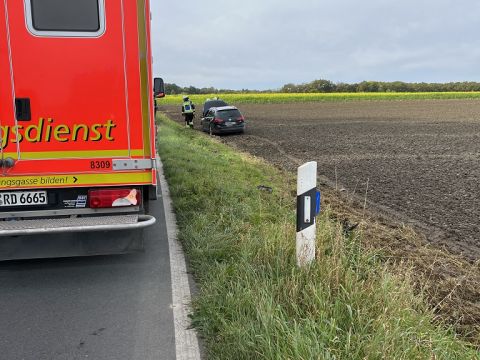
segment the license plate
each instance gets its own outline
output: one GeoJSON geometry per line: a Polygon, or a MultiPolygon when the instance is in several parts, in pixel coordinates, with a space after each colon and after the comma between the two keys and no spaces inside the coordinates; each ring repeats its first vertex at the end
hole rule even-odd
{"type": "Polygon", "coordinates": [[[233,122],[226,122],[226,126],[229,127],[235,125],[235,123],[233,122]]]}
{"type": "Polygon", "coordinates": [[[40,205],[44,205],[48,204],[47,193],[46,191],[26,191],[22,192],[0,192],[0,207],[13,206],[25,206],[40,205]]]}

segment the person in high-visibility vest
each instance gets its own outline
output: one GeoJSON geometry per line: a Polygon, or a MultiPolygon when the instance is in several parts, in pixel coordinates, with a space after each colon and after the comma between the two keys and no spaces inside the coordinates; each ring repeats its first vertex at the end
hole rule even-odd
{"type": "Polygon", "coordinates": [[[194,103],[190,100],[188,96],[183,96],[182,113],[183,117],[184,115],[186,127],[190,127],[193,128],[193,121],[195,113],[195,107],[194,103]]]}

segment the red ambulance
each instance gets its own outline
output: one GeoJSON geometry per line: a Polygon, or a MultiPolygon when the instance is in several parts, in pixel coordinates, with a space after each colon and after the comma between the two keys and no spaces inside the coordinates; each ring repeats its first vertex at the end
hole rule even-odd
{"type": "Polygon", "coordinates": [[[11,259],[121,253],[142,249],[143,228],[155,223],[155,218],[149,214],[149,202],[157,198],[157,181],[154,106],[154,95],[163,97],[163,80],[152,81],[152,59],[150,43],[150,9],[148,0],[3,0],[0,6],[0,260],[11,259]]]}

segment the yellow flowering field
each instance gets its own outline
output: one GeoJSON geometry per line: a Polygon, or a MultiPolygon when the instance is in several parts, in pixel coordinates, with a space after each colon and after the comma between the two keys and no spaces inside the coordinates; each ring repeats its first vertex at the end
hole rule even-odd
{"type": "MultiPolygon", "coordinates": [[[[395,93],[391,92],[389,93],[247,93],[225,94],[195,95],[189,95],[191,100],[195,103],[199,104],[204,102],[208,98],[212,98],[216,96],[229,103],[235,104],[240,103],[279,103],[302,102],[333,101],[349,101],[372,100],[416,100],[439,99],[480,99],[480,92],[442,92],[420,93],[395,93]]],[[[168,95],[163,99],[157,100],[159,104],[170,105],[181,104],[183,95],[168,95]]]]}

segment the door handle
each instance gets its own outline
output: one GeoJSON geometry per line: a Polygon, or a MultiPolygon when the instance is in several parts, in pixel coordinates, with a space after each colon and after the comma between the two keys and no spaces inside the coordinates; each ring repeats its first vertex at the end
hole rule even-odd
{"type": "Polygon", "coordinates": [[[30,121],[31,119],[31,112],[30,99],[28,98],[16,98],[15,101],[15,109],[16,117],[17,121],[30,121]]]}

